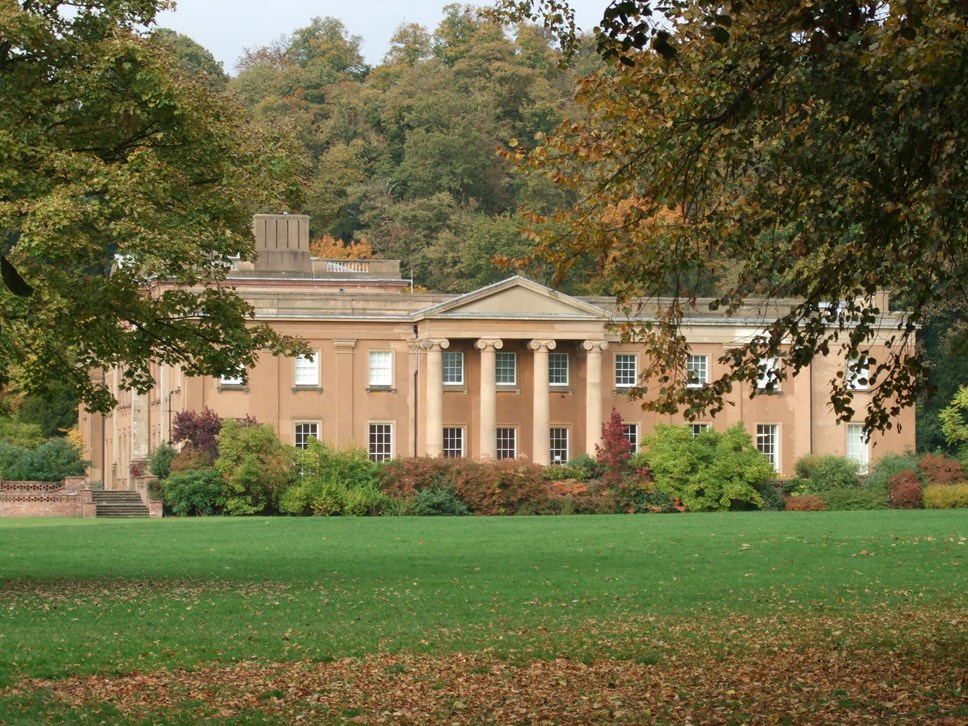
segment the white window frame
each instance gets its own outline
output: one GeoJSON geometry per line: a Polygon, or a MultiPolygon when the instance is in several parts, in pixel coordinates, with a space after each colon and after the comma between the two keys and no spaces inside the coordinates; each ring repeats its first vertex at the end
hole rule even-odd
{"type": "Polygon", "coordinates": [[[393,443],[394,445],[393,424],[390,422],[370,422],[368,426],[368,444],[367,449],[369,461],[379,462],[386,461],[393,458],[393,443]]]}
{"type": "Polygon", "coordinates": [[[780,473],[780,425],[775,423],[758,423],[756,426],[756,447],[770,462],[775,472],[780,473]]]}
{"type": "Polygon", "coordinates": [[[295,359],[294,366],[294,387],[319,387],[319,365],[320,355],[319,351],[314,351],[311,356],[299,356],[295,359]]]}
{"type": "Polygon", "coordinates": [[[638,356],[634,353],[616,353],[614,359],[614,379],[616,388],[631,388],[638,384],[638,356]]]}
{"type": "Polygon", "coordinates": [[[639,427],[638,423],[633,423],[623,422],[623,434],[630,445],[630,453],[637,453],[639,446],[639,427]]]}
{"type": "Polygon", "coordinates": [[[244,376],[240,373],[239,375],[228,375],[224,374],[219,377],[219,386],[229,388],[242,388],[245,384],[244,376]]]}
{"type": "Polygon", "coordinates": [[[868,474],[869,464],[869,441],[868,437],[865,433],[863,424],[857,423],[848,423],[846,426],[846,458],[858,464],[858,472],[863,475],[868,474]]]}
{"type": "Polygon", "coordinates": [[[442,351],[442,370],[443,384],[450,386],[460,386],[464,384],[464,353],[460,351],[442,351]]]}
{"type": "Polygon", "coordinates": [[[443,428],[443,448],[442,453],[445,458],[462,458],[466,455],[465,450],[465,443],[466,439],[464,426],[447,426],[443,428]],[[459,439],[459,450],[455,443],[456,439],[459,439]]]}
{"type": "Polygon", "coordinates": [[[495,384],[500,387],[517,386],[517,381],[516,373],[517,371],[517,354],[514,352],[497,351],[495,359],[495,384]],[[511,374],[509,380],[506,375],[509,370],[511,374]],[[510,360],[510,366],[506,364],[510,360]],[[502,381],[502,374],[504,378],[502,381]]]}
{"type": "Polygon", "coordinates": [[[570,459],[570,433],[568,427],[551,427],[549,430],[549,455],[551,464],[564,464],[570,459]],[[563,452],[563,456],[555,458],[555,450],[563,452]]]}
{"type": "Polygon", "coordinates": [[[517,429],[514,427],[497,427],[495,432],[496,442],[496,457],[498,460],[505,459],[513,459],[517,457],[517,429]]]}
{"type": "Polygon", "coordinates": [[[369,351],[368,360],[368,385],[372,388],[392,388],[393,384],[393,352],[388,350],[376,350],[369,351]]]}
{"type": "Polygon", "coordinates": [[[690,354],[687,358],[686,368],[687,380],[686,384],[688,388],[701,388],[705,386],[709,383],[709,356],[702,354],[690,354]]]}
{"type": "Polygon", "coordinates": [[[549,352],[548,381],[550,387],[565,387],[569,386],[570,378],[570,364],[568,352],[549,352]]]}
{"type": "Polygon", "coordinates": [[[759,374],[756,383],[757,390],[762,391],[777,392],[781,390],[780,381],[776,374],[778,370],[777,359],[774,357],[764,357],[759,360],[758,364],[759,374]],[[768,388],[771,384],[773,386],[768,388]]]}
{"type": "Polygon", "coordinates": [[[869,390],[869,364],[866,358],[853,358],[848,360],[846,373],[848,390],[857,391],[864,391],[869,390]]]}
{"type": "Polygon", "coordinates": [[[300,449],[307,449],[309,438],[315,438],[318,442],[319,438],[319,422],[309,421],[295,421],[293,427],[293,437],[294,447],[300,449]],[[302,427],[306,427],[306,430],[301,430],[302,427]],[[311,432],[307,429],[312,428],[311,432]]]}
{"type": "Polygon", "coordinates": [[[711,430],[711,424],[707,423],[690,423],[689,425],[693,439],[702,433],[711,430]]]}

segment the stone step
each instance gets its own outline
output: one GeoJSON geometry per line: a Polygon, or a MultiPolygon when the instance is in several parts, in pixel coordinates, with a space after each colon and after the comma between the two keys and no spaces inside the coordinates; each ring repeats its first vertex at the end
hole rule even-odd
{"type": "Polygon", "coordinates": [[[150,517],[149,508],[145,505],[138,492],[129,490],[109,490],[92,492],[92,501],[97,504],[96,513],[97,518],[117,518],[150,517]]]}
{"type": "Polygon", "coordinates": [[[139,506],[124,506],[98,505],[96,516],[99,518],[128,518],[141,517],[148,518],[150,515],[149,508],[143,505],[139,506]]]}

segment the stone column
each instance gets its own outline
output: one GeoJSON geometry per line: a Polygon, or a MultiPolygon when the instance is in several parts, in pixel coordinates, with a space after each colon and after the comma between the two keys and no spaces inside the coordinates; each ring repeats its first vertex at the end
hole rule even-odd
{"type": "Polygon", "coordinates": [[[497,452],[496,429],[496,351],[503,347],[503,342],[499,339],[479,339],[475,345],[481,352],[480,357],[480,420],[479,424],[480,444],[480,459],[496,458],[497,452]]]}
{"type": "Polygon", "coordinates": [[[442,350],[449,347],[449,341],[445,339],[423,339],[420,344],[426,351],[427,374],[426,383],[425,414],[425,454],[430,457],[437,457],[443,454],[443,383],[442,350]]]}
{"type": "Polygon", "coordinates": [[[600,444],[603,418],[602,367],[602,351],[608,348],[608,341],[598,341],[587,340],[581,345],[586,352],[586,439],[585,452],[594,456],[596,445],[600,444]]]}
{"type": "Polygon", "coordinates": [[[531,340],[527,346],[533,351],[533,423],[532,446],[532,461],[537,464],[544,465],[550,464],[550,442],[549,359],[549,351],[556,347],[556,342],[552,340],[531,340]]]}

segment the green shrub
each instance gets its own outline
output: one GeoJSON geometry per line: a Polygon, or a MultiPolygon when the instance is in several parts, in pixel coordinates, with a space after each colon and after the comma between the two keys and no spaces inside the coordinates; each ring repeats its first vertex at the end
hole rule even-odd
{"type": "Polygon", "coordinates": [[[833,511],[875,510],[889,508],[886,493],[854,487],[850,488],[832,489],[819,494],[825,505],[826,510],[833,511]]]}
{"type": "Polygon", "coordinates": [[[763,501],[762,509],[770,511],[784,511],[785,507],[785,499],[783,491],[783,485],[771,481],[755,487],[763,501]]]}
{"type": "Polygon", "coordinates": [[[226,485],[224,508],[227,514],[238,515],[255,514],[275,510],[281,495],[292,479],[292,449],[281,445],[272,426],[244,424],[234,420],[225,420],[217,437],[219,454],[214,466],[222,476],[226,485]]]}
{"type": "Polygon", "coordinates": [[[741,425],[734,426],[723,433],[707,430],[694,437],[689,427],[658,424],[653,435],[645,439],[648,464],[657,487],[669,497],[678,498],[689,511],[726,511],[741,501],[760,507],[764,502],[756,488],[772,478],[774,473],[770,464],[754,446],[749,435],[741,425]]]}
{"type": "Polygon", "coordinates": [[[468,514],[468,508],[457,493],[449,489],[436,487],[420,491],[415,495],[411,506],[410,513],[419,516],[459,516],[468,514]]]}
{"type": "Polygon", "coordinates": [[[208,469],[190,470],[172,473],[164,480],[163,489],[164,501],[175,515],[184,516],[211,515],[221,513],[221,503],[225,499],[225,483],[220,474],[213,467],[208,469]]]}
{"type": "Polygon", "coordinates": [[[568,464],[548,465],[543,468],[542,475],[545,480],[550,482],[570,480],[581,481],[587,481],[586,471],[579,467],[568,464]]]}
{"type": "Polygon", "coordinates": [[[924,507],[931,509],[968,508],[968,483],[961,483],[957,484],[931,484],[924,486],[922,492],[924,507]]]}
{"type": "Polygon", "coordinates": [[[357,447],[337,450],[315,439],[310,439],[305,449],[295,450],[295,461],[298,472],[295,483],[282,494],[279,503],[280,511],[293,514],[312,514],[318,516],[332,516],[336,515],[359,516],[381,513],[389,498],[380,491],[381,465],[370,461],[365,451],[357,447]]]}
{"type": "Polygon", "coordinates": [[[58,482],[69,476],[82,476],[85,472],[87,463],[80,458],[80,453],[76,446],[66,439],[55,437],[32,449],[0,441],[0,478],[17,481],[35,481],[58,482]]]}
{"type": "Polygon", "coordinates": [[[796,495],[788,497],[785,501],[785,511],[826,511],[826,506],[821,496],[810,494],[805,495],[796,495]]]}
{"type": "Polygon", "coordinates": [[[922,497],[922,486],[919,478],[913,470],[905,470],[893,475],[889,480],[889,500],[891,507],[898,509],[912,509],[921,508],[923,504],[922,497]]]}
{"type": "Polygon", "coordinates": [[[922,456],[918,463],[918,469],[924,482],[928,484],[953,484],[965,481],[965,475],[959,460],[938,454],[929,453],[922,456]]]}
{"type": "Polygon", "coordinates": [[[599,465],[595,457],[589,454],[583,454],[574,457],[567,462],[567,466],[574,468],[580,472],[579,476],[573,477],[581,481],[587,481],[598,478],[601,473],[599,465]]]}
{"type": "Polygon", "coordinates": [[[857,487],[858,468],[857,463],[844,457],[832,455],[808,455],[798,460],[795,465],[795,473],[798,481],[796,490],[802,493],[820,493],[833,490],[857,487]]]}
{"type": "Polygon", "coordinates": [[[887,492],[890,478],[901,471],[911,470],[917,472],[918,468],[918,460],[913,454],[897,454],[891,453],[879,458],[871,465],[868,475],[861,483],[863,488],[879,491],[887,492]]]}
{"type": "Polygon", "coordinates": [[[178,454],[177,450],[168,444],[163,442],[152,452],[149,458],[149,472],[160,479],[165,479],[171,472],[171,466],[172,462],[178,454]]]}

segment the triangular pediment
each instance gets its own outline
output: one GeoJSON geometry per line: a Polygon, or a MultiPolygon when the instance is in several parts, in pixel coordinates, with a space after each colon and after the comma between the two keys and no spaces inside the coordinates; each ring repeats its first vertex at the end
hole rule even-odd
{"type": "Polygon", "coordinates": [[[522,277],[516,276],[419,311],[414,316],[415,320],[459,318],[522,319],[538,319],[599,320],[608,318],[607,312],[598,307],[561,293],[522,277]]]}

